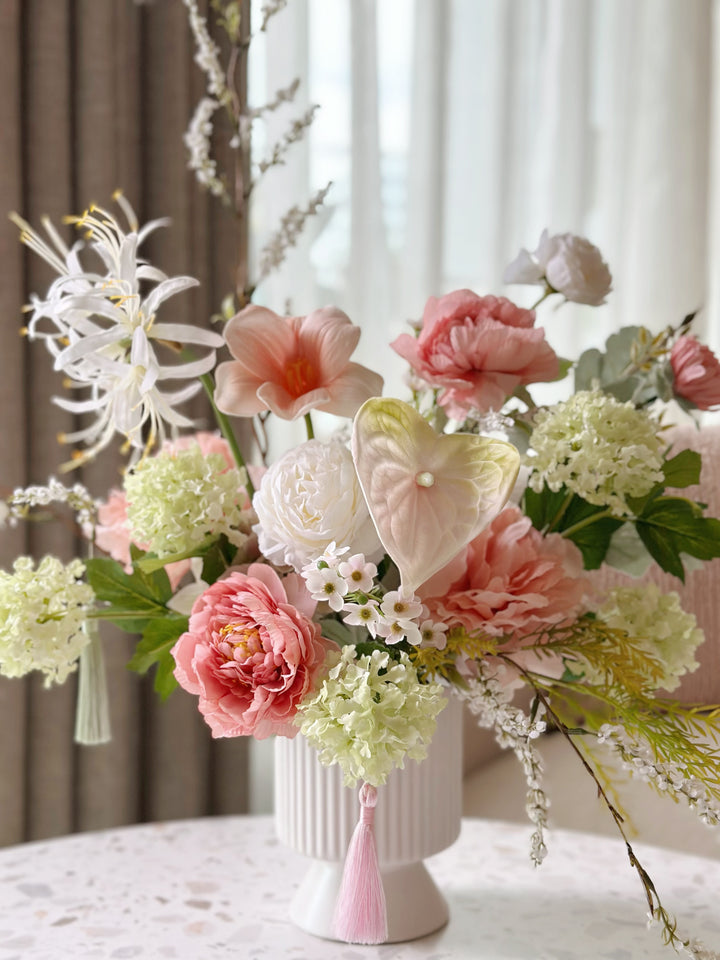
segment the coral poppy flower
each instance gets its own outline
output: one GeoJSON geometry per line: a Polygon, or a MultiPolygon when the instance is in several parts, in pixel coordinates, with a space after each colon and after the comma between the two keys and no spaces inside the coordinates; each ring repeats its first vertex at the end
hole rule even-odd
{"type": "Polygon", "coordinates": [[[282,419],[293,420],[315,409],[351,418],[366,400],[382,392],[383,378],[362,365],[350,362],[350,357],[358,343],[360,331],[341,310],[331,307],[317,310],[304,317],[282,317],[265,308],[250,305],[230,320],[225,329],[225,340],[235,360],[219,364],[216,373],[215,401],[219,409],[228,414],[247,417],[268,409],[282,419]]]}

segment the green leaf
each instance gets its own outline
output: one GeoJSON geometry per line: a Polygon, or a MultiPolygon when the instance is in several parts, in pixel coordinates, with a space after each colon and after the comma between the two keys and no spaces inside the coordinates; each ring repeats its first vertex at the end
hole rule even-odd
{"type": "Polygon", "coordinates": [[[536,528],[542,532],[557,532],[562,533],[580,524],[580,528],[565,536],[581,549],[585,569],[597,569],[604,560],[613,534],[625,521],[610,517],[598,516],[607,512],[603,506],[591,504],[575,494],[564,507],[569,494],[565,486],[556,492],[552,491],[545,485],[540,494],[526,487],[523,499],[523,510],[536,528]],[[598,520],[591,519],[597,515],[598,520]]]}
{"type": "Polygon", "coordinates": [[[127,665],[129,669],[142,674],[161,659],[168,653],[180,635],[188,629],[188,618],[174,613],[170,613],[162,620],[156,620],[149,623],[144,630],[142,639],[138,642],[133,656],[127,665]]]}
{"type": "Polygon", "coordinates": [[[568,537],[582,552],[584,569],[589,570],[598,569],[603,562],[608,551],[613,534],[623,525],[624,521],[610,517],[603,517],[572,533],[568,537]]]}
{"type": "Polygon", "coordinates": [[[536,529],[543,531],[553,523],[566,499],[568,492],[566,488],[562,487],[557,492],[551,491],[545,483],[542,492],[537,492],[528,487],[524,490],[522,508],[536,529]]]}
{"type": "Polygon", "coordinates": [[[164,702],[170,695],[178,687],[178,682],[174,675],[175,662],[168,650],[158,662],[153,685],[155,690],[164,702]]]}
{"type": "Polygon", "coordinates": [[[666,486],[677,488],[682,488],[700,483],[702,457],[696,450],[686,449],[664,463],[663,470],[666,486]]]}
{"type": "Polygon", "coordinates": [[[108,558],[93,558],[86,561],[87,579],[98,600],[103,601],[111,605],[102,611],[103,618],[113,620],[117,610],[117,624],[129,632],[137,632],[143,630],[147,620],[160,616],[164,617],[167,613],[165,605],[172,595],[172,591],[167,575],[163,569],[149,575],[136,568],[131,575],[126,574],[120,564],[108,558]]]}
{"type": "Polygon", "coordinates": [[[148,624],[132,658],[127,665],[129,669],[142,674],[146,673],[152,666],[156,665],[154,689],[164,701],[178,685],[174,676],[175,662],[170,651],[178,639],[188,628],[188,618],[171,612],[162,620],[156,620],[148,624]]]}
{"type": "Polygon", "coordinates": [[[230,543],[225,536],[220,536],[207,550],[204,555],[201,578],[208,584],[214,584],[232,563],[237,553],[237,547],[230,543]]]}
{"type": "Polygon", "coordinates": [[[684,570],[680,554],[684,553],[702,560],[709,560],[720,556],[720,520],[703,517],[701,506],[684,498],[660,497],[650,502],[636,522],[637,531],[648,550],[662,569],[684,580],[684,570]]]}
{"type": "Polygon", "coordinates": [[[368,632],[366,628],[362,627],[353,627],[344,623],[332,617],[322,618],[320,622],[323,637],[336,643],[341,647],[347,645],[367,641],[368,637],[368,632]]]}
{"type": "Polygon", "coordinates": [[[563,380],[569,373],[573,366],[573,361],[565,358],[558,357],[559,365],[559,373],[553,380],[547,382],[558,382],[563,380]]]}
{"type": "Polygon", "coordinates": [[[637,527],[638,534],[649,553],[661,569],[677,577],[684,583],[685,577],[684,568],[678,551],[671,538],[665,536],[661,530],[650,525],[642,524],[638,522],[637,527]]]}

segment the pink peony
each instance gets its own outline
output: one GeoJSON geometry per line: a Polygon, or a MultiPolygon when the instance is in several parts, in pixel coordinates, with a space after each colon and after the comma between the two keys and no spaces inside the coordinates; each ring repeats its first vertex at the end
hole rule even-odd
{"type": "Polygon", "coordinates": [[[211,586],[195,601],[189,621],[189,630],[180,637],[172,650],[176,663],[175,675],[183,689],[200,696],[199,708],[215,737],[250,735],[262,740],[273,733],[294,737],[299,729],[292,724],[299,704],[314,687],[331,643],[321,637],[320,627],[310,619],[315,606],[299,577],[293,573],[282,581],[273,569],[264,564],[251,564],[246,574],[235,572],[211,586]]]}
{"type": "Polygon", "coordinates": [[[674,377],[673,387],[675,394],[702,410],[711,410],[720,406],[720,361],[709,348],[690,335],[684,335],[679,338],[671,349],[670,359],[674,377]]]}
{"type": "Polygon", "coordinates": [[[518,385],[551,380],[559,374],[558,358],[545,339],[544,330],[534,327],[535,312],[519,308],[508,299],[491,296],[480,297],[468,290],[459,290],[439,298],[432,297],[427,301],[419,338],[403,333],[390,346],[410,363],[415,373],[430,386],[443,389],[438,400],[450,417],[461,420],[474,411],[499,410],[518,385]]]}
{"type": "Polygon", "coordinates": [[[516,506],[508,506],[467,546],[466,551],[420,588],[420,594],[434,618],[452,625],[460,624],[469,632],[481,632],[495,636],[517,633],[526,634],[545,624],[560,624],[576,612],[589,585],[583,575],[582,556],[577,547],[557,534],[542,536],[516,506]]]}
{"type": "Polygon", "coordinates": [[[269,409],[282,419],[293,420],[315,409],[351,418],[366,400],[382,392],[383,378],[362,365],[350,362],[350,357],[358,343],[360,331],[341,310],[333,307],[316,310],[305,317],[281,317],[268,309],[250,305],[228,322],[225,329],[225,338],[234,360],[221,363],[216,370],[215,402],[223,412],[239,416],[250,416],[269,409]]]}

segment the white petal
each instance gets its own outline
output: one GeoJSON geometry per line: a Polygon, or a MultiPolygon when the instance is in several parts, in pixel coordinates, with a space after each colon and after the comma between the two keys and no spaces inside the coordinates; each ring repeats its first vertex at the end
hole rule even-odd
{"type": "Polygon", "coordinates": [[[189,288],[199,286],[199,281],[191,277],[180,276],[168,279],[157,285],[149,294],[143,302],[143,309],[148,316],[152,316],[157,310],[160,304],[173,295],[189,288]]]}
{"type": "Polygon", "coordinates": [[[151,336],[157,339],[162,339],[184,343],[191,343],[216,347],[222,347],[225,341],[221,334],[188,324],[170,323],[155,323],[151,329],[151,336]]]}

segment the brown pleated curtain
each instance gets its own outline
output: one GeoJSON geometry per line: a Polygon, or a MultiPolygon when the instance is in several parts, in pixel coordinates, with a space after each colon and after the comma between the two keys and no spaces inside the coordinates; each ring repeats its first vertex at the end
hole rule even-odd
{"type": "MultiPolygon", "coordinates": [[[[109,206],[112,192],[121,187],[142,219],[171,216],[173,225],[151,237],[144,254],[169,274],[190,274],[201,280],[201,287],[166,303],[163,318],[204,324],[233,286],[233,267],[237,242],[234,224],[200,191],[187,171],[182,135],[204,86],[195,64],[185,8],[179,0],[139,4],[129,0],[1,0],[0,11],[0,214],[15,209],[36,226],[44,213],[58,225],[63,214],[80,212],[92,201],[109,206]]],[[[244,811],[247,803],[247,745],[242,739],[213,742],[197,711],[195,699],[179,692],[160,705],[149,681],[125,670],[133,639],[111,628],[106,635],[113,741],[97,748],[73,745],[76,680],[46,691],[37,679],[0,680],[0,845],[138,821],[244,811]]],[[[72,428],[72,418],[49,402],[62,388],[44,346],[20,338],[21,308],[32,291],[43,293],[53,274],[18,243],[17,230],[7,221],[0,228],[0,410],[0,487],[45,483],[68,454],[55,440],[58,432],[72,428]]],[[[78,546],[71,531],[56,522],[0,530],[1,563],[6,570],[18,554],[73,556],[78,546]]],[[[120,459],[114,449],[78,476],[97,496],[120,482],[120,459]]],[[[201,400],[191,412],[213,426],[201,400]]]]}

